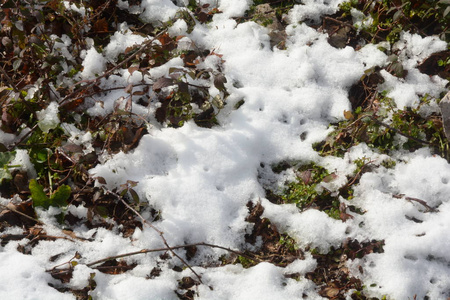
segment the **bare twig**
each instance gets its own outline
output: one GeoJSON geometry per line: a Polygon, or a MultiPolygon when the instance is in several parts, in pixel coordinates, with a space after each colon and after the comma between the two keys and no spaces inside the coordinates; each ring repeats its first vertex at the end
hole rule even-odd
{"type": "MultiPolygon", "coordinates": [[[[75,87],[83,83],[88,83],[88,85],[87,86],[83,86],[83,89],[90,88],[102,78],[106,77],[110,75],[116,70],[134,58],[135,58],[135,56],[140,54],[150,46],[151,46],[156,39],[165,33],[166,33],[166,31],[162,31],[151,39],[145,41],[137,51],[131,54],[125,59],[103,74],[91,80],[82,80],[74,84],[71,88],[75,87]]],[[[66,101],[71,98],[76,94],[80,91],[79,90],[75,90],[63,98],[59,103],[59,105],[61,105],[66,101]]]]}
{"type": "Polygon", "coordinates": [[[19,91],[19,90],[13,82],[12,80],[7,73],[3,68],[3,67],[0,66],[0,71],[5,77],[8,82],[16,93],[20,92],[19,91]]]}
{"type": "MultiPolygon", "coordinates": [[[[118,255],[114,256],[111,256],[98,260],[85,264],[88,267],[98,268],[99,267],[94,267],[95,265],[120,258],[133,256],[136,255],[154,252],[170,251],[171,252],[175,249],[180,249],[188,247],[201,246],[216,248],[222,249],[235,254],[256,262],[262,262],[258,259],[250,256],[244,253],[225,247],[217,245],[205,243],[201,242],[201,243],[188,244],[169,247],[150,249],[143,249],[139,251],[131,252],[118,255]]],[[[70,263],[76,256],[75,256],[70,261],[60,264],[47,271],[53,274],[65,274],[70,272],[72,267],[71,267],[70,263]],[[69,267],[61,269],[56,269],[59,267],[67,264],[69,267]]],[[[202,282],[197,273],[193,272],[197,277],[202,284],[202,282]]]]}
{"type": "Polygon", "coordinates": [[[416,202],[422,205],[426,208],[426,211],[424,212],[437,212],[438,210],[428,205],[426,201],[416,198],[406,196],[406,198],[404,194],[397,194],[392,196],[395,198],[400,199],[402,199],[403,198],[408,201],[412,202],[416,202]]]}
{"type": "MultiPolygon", "coordinates": [[[[158,248],[152,249],[143,249],[138,251],[126,253],[114,256],[110,256],[102,259],[91,262],[86,264],[86,266],[91,267],[95,265],[119,258],[128,257],[136,255],[154,252],[172,251],[176,249],[180,249],[188,247],[199,246],[203,246],[213,248],[217,248],[222,249],[235,254],[260,263],[260,260],[254,257],[252,257],[244,253],[225,247],[217,245],[202,242],[200,243],[188,244],[184,245],[180,245],[169,247],[158,248]]],[[[53,270],[60,265],[50,269],[53,270]]]]}
{"type": "Polygon", "coordinates": [[[347,183],[346,187],[349,187],[354,184],[354,182],[358,179],[365,168],[369,165],[374,162],[374,160],[370,160],[370,161],[364,163],[361,167],[361,168],[353,178],[350,182],[347,183]]]}
{"type": "Polygon", "coordinates": [[[142,254],[154,252],[171,251],[176,249],[180,249],[188,247],[198,246],[202,246],[222,249],[227,251],[244,257],[251,260],[259,262],[261,261],[244,253],[225,247],[217,245],[205,243],[201,242],[201,243],[188,244],[184,245],[180,245],[169,247],[150,249],[143,249],[139,251],[131,252],[109,257],[92,262],[86,264],[86,266],[91,267],[97,264],[116,259],[126,257],[142,254]]]}
{"type": "Polygon", "coordinates": [[[11,150],[15,148],[16,147],[26,139],[33,131],[37,128],[38,124],[36,124],[31,128],[32,129],[28,132],[23,136],[22,136],[20,140],[12,145],[13,146],[9,145],[8,148],[7,146],[8,150],[11,150]]]}

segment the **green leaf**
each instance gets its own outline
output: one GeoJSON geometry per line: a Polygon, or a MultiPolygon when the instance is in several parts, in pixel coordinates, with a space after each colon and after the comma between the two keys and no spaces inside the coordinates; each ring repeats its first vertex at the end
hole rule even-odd
{"type": "Polygon", "coordinates": [[[45,193],[42,186],[34,179],[31,179],[29,184],[29,188],[31,193],[31,197],[33,202],[33,207],[35,207],[39,206],[45,208],[43,209],[47,209],[50,205],[50,200],[45,193]]]}
{"type": "Polygon", "coordinates": [[[132,197],[133,201],[137,204],[141,203],[140,202],[139,196],[134,189],[131,188],[128,190],[130,194],[132,197]]]}
{"type": "Polygon", "coordinates": [[[71,189],[70,186],[66,185],[62,185],[51,195],[50,200],[50,205],[53,206],[59,207],[66,206],[68,202],[66,202],[69,198],[71,193],[71,189]]]}
{"type": "Polygon", "coordinates": [[[104,218],[107,218],[109,216],[109,212],[107,208],[104,206],[96,206],[95,209],[98,214],[104,218]]]}
{"type": "Polygon", "coordinates": [[[47,148],[46,148],[39,150],[37,153],[37,162],[42,163],[43,163],[47,162],[49,154],[50,156],[51,154],[51,150],[47,148]]]}

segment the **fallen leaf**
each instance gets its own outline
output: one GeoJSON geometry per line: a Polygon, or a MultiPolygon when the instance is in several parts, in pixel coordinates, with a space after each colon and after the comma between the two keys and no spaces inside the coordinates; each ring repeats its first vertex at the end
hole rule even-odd
{"type": "Polygon", "coordinates": [[[156,91],[169,86],[174,85],[174,80],[170,78],[169,78],[161,77],[163,78],[159,78],[153,85],[153,90],[156,91]]]}

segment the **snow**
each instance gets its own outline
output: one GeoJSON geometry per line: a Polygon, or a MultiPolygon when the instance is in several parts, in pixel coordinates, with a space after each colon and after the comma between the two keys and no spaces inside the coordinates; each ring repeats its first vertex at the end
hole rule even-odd
{"type": "Polygon", "coordinates": [[[338,7],[340,3],[344,2],[344,0],[303,0],[301,5],[296,5],[289,13],[289,20],[294,24],[306,20],[311,20],[317,22],[320,20],[320,16],[324,14],[332,14],[336,12],[338,7]]]}
{"type": "Polygon", "coordinates": [[[53,282],[51,275],[45,272],[44,261],[37,260],[36,257],[22,254],[12,249],[5,251],[6,249],[0,252],[0,259],[2,263],[0,265],[0,273],[2,274],[0,282],[0,297],[3,299],[18,299],[35,300],[44,298],[47,299],[73,299],[73,296],[62,294],[48,285],[48,282],[53,282]]]}
{"type": "MultiPolygon", "coordinates": [[[[266,300],[274,299],[274,294],[279,299],[292,299],[301,298],[305,290],[309,290],[313,287],[313,283],[308,280],[302,282],[298,282],[293,279],[286,279],[283,275],[283,269],[264,262],[252,268],[244,269],[239,265],[232,265],[226,266],[220,269],[214,269],[203,277],[207,285],[215,286],[214,290],[210,290],[205,284],[198,290],[201,296],[197,299],[213,299],[224,300],[228,299],[245,300],[255,300],[257,299],[266,300]]],[[[303,265],[307,265],[308,261],[302,261],[303,265]]]]}
{"type": "Polygon", "coordinates": [[[161,22],[165,22],[175,15],[179,8],[170,0],[143,0],[141,6],[143,11],[140,15],[141,18],[150,23],[157,25],[161,25],[161,22]]]}
{"type": "Polygon", "coordinates": [[[93,47],[86,51],[86,52],[83,63],[82,62],[83,68],[83,72],[82,70],[81,76],[85,79],[90,79],[94,78],[99,75],[103,72],[106,66],[106,61],[105,57],[101,54],[97,52],[97,50],[93,47]]]}
{"type": "Polygon", "coordinates": [[[22,171],[26,171],[29,178],[35,178],[36,176],[36,171],[33,164],[31,163],[29,155],[27,151],[22,149],[17,149],[16,152],[14,159],[11,161],[10,165],[14,166],[15,167],[11,169],[19,169],[22,171]]]}
{"type": "Polygon", "coordinates": [[[58,115],[59,111],[57,102],[51,102],[48,106],[48,107],[40,111],[36,112],[37,119],[39,120],[38,125],[41,130],[45,133],[48,133],[50,129],[53,129],[57,127],[57,126],[60,122],[58,115]]]}
{"type": "MultiPolygon", "coordinates": [[[[361,219],[364,223],[361,234],[371,238],[385,241],[384,254],[370,254],[363,258],[364,274],[359,275],[367,282],[376,282],[376,286],[370,288],[379,296],[387,291],[395,299],[405,299],[414,295],[421,298],[427,295],[432,299],[444,299],[450,288],[450,281],[448,280],[450,255],[447,250],[450,245],[448,234],[450,208],[448,196],[450,191],[448,184],[448,177],[450,173],[450,166],[447,161],[439,157],[434,157],[425,151],[419,151],[404,158],[407,162],[398,164],[393,171],[381,170],[381,172],[364,174],[356,191],[355,199],[367,213],[361,219]],[[426,201],[426,204],[433,208],[439,207],[437,212],[430,212],[420,203],[392,197],[398,194],[403,194],[426,201]]],[[[362,263],[357,260],[354,265],[362,263]]]]}
{"type": "MultiPolygon", "coordinates": [[[[91,174],[105,179],[110,189],[131,180],[139,182],[135,189],[143,200],[160,213],[160,220],[151,223],[161,230],[170,245],[203,242],[244,250],[254,247],[245,243],[244,236],[253,226],[244,220],[248,213],[247,203],[260,201],[265,209],[264,214],[278,229],[294,238],[300,247],[313,247],[324,253],[332,246],[339,246],[349,237],[360,241],[385,240],[384,253],[371,253],[348,264],[354,275],[360,277],[374,296],[388,295],[394,299],[418,298],[443,299],[450,296],[450,262],[448,230],[450,226],[450,165],[443,159],[432,155],[427,149],[401,155],[393,169],[385,169],[380,163],[388,157],[375,153],[363,144],[354,147],[342,158],[321,158],[311,145],[323,140],[332,129],[328,124],[344,119],[343,112],[350,109],[348,90],[370,67],[387,65],[387,56],[374,45],[367,45],[357,52],[352,48],[335,49],[328,44],[326,35],[298,22],[307,19],[318,21],[320,14],[335,12],[340,1],[305,1],[290,11],[286,50],[271,49],[267,29],[253,22],[238,24],[231,18],[243,15],[252,1],[218,1],[222,14],[217,14],[209,25],[197,25],[189,35],[185,23],[177,21],[169,32],[174,35],[185,35],[185,47],[190,47],[190,41],[223,55],[227,89],[230,93],[227,105],[218,116],[220,125],[207,130],[189,122],[179,129],[151,126],[134,151],[104,158],[104,163],[90,170],[91,174]],[[301,212],[292,204],[275,205],[266,199],[262,183],[274,178],[257,178],[262,164],[269,165],[285,160],[306,164],[315,162],[336,173],[341,180],[325,188],[336,189],[347,182],[343,179],[354,172],[356,159],[371,159],[375,169],[363,175],[352,200],[340,200],[362,208],[366,212],[342,223],[313,208],[301,212]],[[439,211],[429,212],[419,202],[409,201],[404,197],[420,198],[439,211]],[[237,110],[231,109],[241,98],[246,102],[237,110]],[[361,275],[359,265],[365,270],[361,275]]],[[[159,253],[151,253],[125,258],[126,262],[136,262],[138,267],[121,275],[108,275],[87,267],[86,263],[114,255],[164,246],[158,233],[145,225],[142,231],[137,229],[131,239],[120,236],[114,230],[78,228],[76,234],[91,241],[40,241],[29,256],[15,251],[16,241],[0,248],[0,299],[75,299],[70,294],[58,292],[47,284],[57,282],[44,271],[69,260],[78,252],[81,256],[70,285],[82,289],[91,273],[95,273],[96,288],[91,295],[98,299],[177,299],[178,280],[185,276],[193,276],[189,269],[179,273],[172,270],[176,259],[160,264],[159,253]],[[149,280],[145,277],[159,264],[162,276],[149,280]],[[65,254],[52,263],[48,259],[59,252],[65,254]]],[[[198,299],[296,299],[306,295],[311,299],[320,299],[317,286],[303,276],[314,269],[316,262],[308,253],[305,260],[296,260],[284,269],[265,262],[247,269],[238,264],[220,267],[208,266],[204,261],[215,260],[227,252],[201,246],[191,264],[204,282],[197,287],[198,299]],[[299,272],[300,281],[284,278],[287,272],[299,272]]],[[[414,67],[430,54],[445,48],[438,40],[405,33],[396,47],[403,53],[409,75],[403,80],[384,72],[385,86],[399,107],[416,105],[420,95],[429,94],[436,97],[444,90],[446,81],[420,74],[414,67]]],[[[83,63],[82,78],[91,79],[105,71],[106,62],[114,59],[128,47],[142,43],[145,38],[131,34],[124,23],[101,54],[92,47],[87,51],[83,63]]],[[[159,24],[176,15],[178,7],[169,0],[144,0],[140,17],[151,23],[159,24]]],[[[97,105],[88,111],[93,115],[107,115],[125,92],[118,90],[106,94],[97,105]]],[[[122,86],[142,81],[142,75],[124,71],[101,81],[104,87],[122,86]]],[[[46,131],[59,123],[57,107],[53,104],[38,114],[41,128],[46,131]]],[[[54,216],[60,211],[40,212],[46,232],[63,237],[54,216]]],[[[63,124],[74,143],[90,145],[91,136],[63,124]]],[[[170,67],[182,66],[182,59],[175,59],[149,72],[154,76],[167,75],[170,67]]],[[[132,111],[145,115],[152,109],[135,104],[132,111]]],[[[86,216],[85,210],[69,206],[74,215],[86,216]]],[[[19,152],[28,171],[32,168],[26,156],[19,152]]],[[[287,171],[274,184],[294,176],[287,171]]],[[[185,250],[177,250],[178,254],[185,258],[185,250]]],[[[0,198],[5,206],[10,200],[0,198]]],[[[151,221],[150,214],[142,213],[151,221]]],[[[215,62],[205,61],[213,67],[215,62]]]]}

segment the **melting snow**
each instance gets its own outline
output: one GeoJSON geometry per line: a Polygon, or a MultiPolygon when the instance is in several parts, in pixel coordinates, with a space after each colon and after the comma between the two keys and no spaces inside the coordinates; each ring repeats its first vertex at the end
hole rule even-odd
{"type": "MultiPolygon", "coordinates": [[[[170,245],[205,242],[238,249],[246,249],[244,235],[251,230],[251,224],[245,221],[248,201],[261,201],[265,209],[264,215],[303,246],[316,247],[325,253],[332,246],[338,246],[348,238],[356,238],[361,241],[376,239],[385,241],[384,253],[367,255],[350,263],[353,274],[360,277],[375,296],[389,295],[396,299],[419,298],[442,299],[450,296],[450,243],[448,232],[450,225],[450,166],[444,159],[432,156],[426,149],[402,156],[394,169],[386,169],[380,166],[362,176],[352,203],[366,212],[345,223],[332,219],[322,212],[311,209],[300,213],[294,205],[275,205],[266,200],[258,173],[261,164],[269,165],[283,160],[318,163],[344,177],[354,171],[353,161],[367,157],[380,162],[385,158],[360,145],[343,158],[321,158],[312,148],[313,143],[323,140],[330,131],[329,123],[343,119],[343,112],[351,109],[347,96],[349,87],[361,77],[366,69],[387,63],[387,56],[371,44],[356,52],[353,48],[335,49],[328,44],[326,35],[296,22],[306,19],[318,20],[321,13],[334,13],[340,1],[304,1],[289,12],[287,50],[271,49],[267,29],[253,22],[238,24],[231,17],[242,16],[252,1],[219,1],[223,14],[217,14],[209,25],[198,25],[188,35],[186,24],[176,22],[170,32],[223,55],[225,62],[223,71],[227,78],[228,104],[218,116],[221,125],[210,129],[200,128],[190,121],[180,129],[152,127],[136,149],[128,154],[120,153],[91,170],[91,174],[104,177],[111,188],[131,180],[139,182],[136,190],[152,207],[161,212],[161,219],[153,224],[162,230],[170,245]],[[423,205],[396,194],[425,200],[430,207],[438,208],[437,212],[427,212],[423,205]],[[246,102],[237,111],[231,108],[242,98],[246,102]],[[358,269],[361,264],[365,270],[362,275],[358,269]]],[[[21,242],[11,242],[0,250],[0,296],[5,299],[75,299],[48,286],[52,279],[44,270],[71,259],[77,250],[82,257],[81,262],[87,262],[113,255],[164,246],[158,233],[149,228],[137,229],[131,241],[107,230],[80,228],[76,231],[79,236],[91,237],[96,231],[95,240],[90,242],[41,241],[31,255],[21,255],[14,249],[21,242]],[[58,252],[66,253],[55,262],[50,263],[48,258],[58,252]]],[[[199,299],[297,299],[307,294],[311,299],[319,298],[315,284],[303,276],[314,268],[315,260],[308,255],[304,261],[296,261],[284,269],[264,262],[246,270],[239,265],[220,267],[194,267],[205,283],[198,287],[199,299]],[[287,279],[283,276],[287,271],[300,273],[300,280],[287,279]]],[[[75,269],[70,285],[80,288],[85,287],[90,273],[96,273],[97,286],[92,295],[99,299],[176,299],[177,280],[192,275],[188,269],[179,274],[171,270],[170,264],[162,266],[161,276],[151,280],[145,278],[157,264],[158,252],[125,258],[130,262],[137,262],[139,267],[120,275],[107,275],[80,264],[75,269]]],[[[404,54],[409,74],[403,81],[384,73],[385,87],[400,107],[416,105],[419,94],[428,93],[434,97],[444,90],[445,81],[422,74],[413,69],[417,62],[446,46],[433,38],[423,38],[405,33],[397,46],[404,54]]],[[[143,38],[131,35],[125,28],[115,34],[102,54],[92,48],[86,52],[82,77],[89,78],[104,72],[106,61],[113,60],[130,45],[143,42],[143,38]]],[[[152,23],[164,22],[174,15],[178,8],[170,0],[160,1],[142,1],[141,17],[152,23]]],[[[103,82],[105,86],[124,85],[141,82],[142,76],[131,76],[125,69],[120,76],[111,76],[103,82]]],[[[102,100],[105,105],[92,108],[90,112],[96,115],[110,112],[123,91],[109,93],[102,100]]],[[[199,247],[197,262],[219,257],[225,251],[199,247]]],[[[50,106],[43,117],[40,112],[41,125],[51,126],[60,120],[50,106]]],[[[183,65],[179,58],[151,71],[166,76],[170,67],[183,65]]],[[[40,212],[41,218],[51,224],[58,211],[40,212]]],[[[134,109],[150,114],[147,108],[136,104],[134,109]]],[[[59,234],[53,225],[47,225],[45,231],[59,234]]],[[[71,208],[77,215],[87,213],[71,208]]],[[[10,200],[0,199],[5,206],[10,200]]],[[[211,87],[211,94],[218,93],[211,87]]]]}

